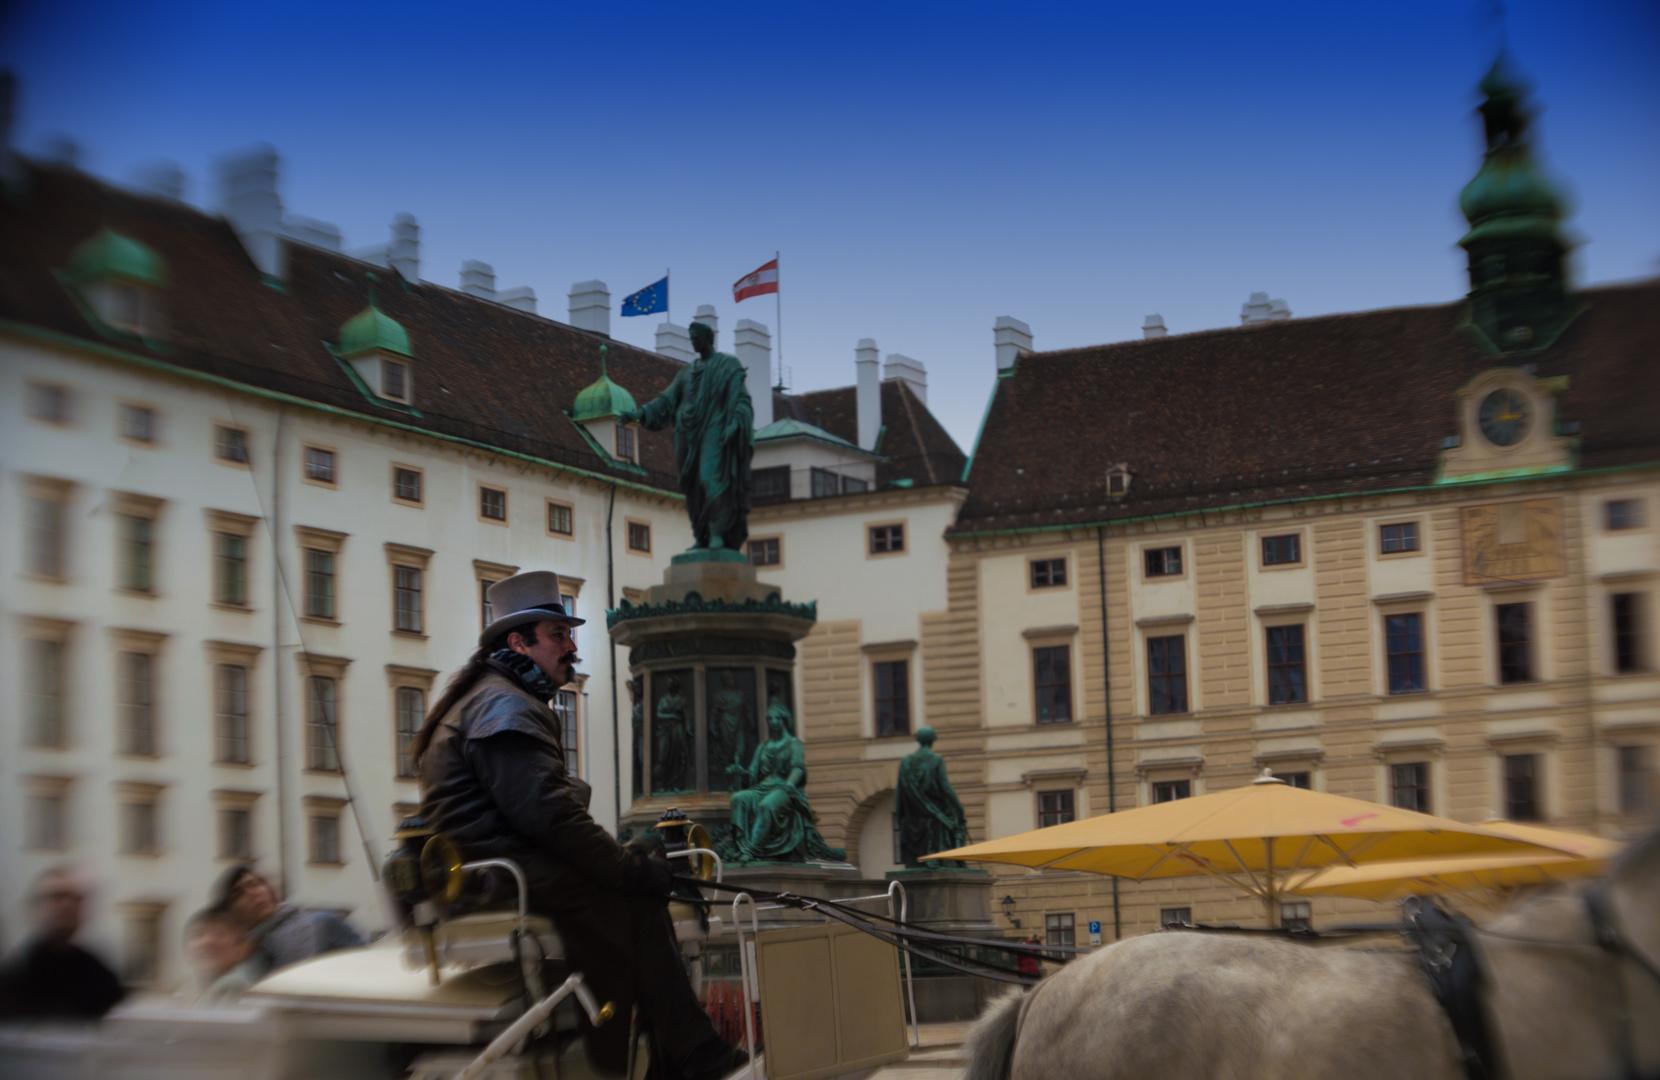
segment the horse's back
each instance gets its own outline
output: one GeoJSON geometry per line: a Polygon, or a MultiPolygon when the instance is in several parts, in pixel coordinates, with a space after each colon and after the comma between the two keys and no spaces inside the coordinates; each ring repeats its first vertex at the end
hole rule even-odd
{"type": "Polygon", "coordinates": [[[1156,1076],[1170,1080],[1293,1076],[1350,1080],[1406,1076],[1459,1080],[1452,1031],[1409,954],[1330,947],[1239,935],[1163,932],[1126,940],[1071,964],[1036,987],[1026,1004],[1012,1061],[1013,1080],[1045,1080],[1062,1077],[1095,1080],[1156,1076]]]}

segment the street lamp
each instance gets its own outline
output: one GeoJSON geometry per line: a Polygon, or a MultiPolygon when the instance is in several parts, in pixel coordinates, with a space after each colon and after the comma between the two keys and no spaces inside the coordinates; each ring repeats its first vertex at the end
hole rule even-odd
{"type": "Polygon", "coordinates": [[[1015,928],[1021,928],[1021,921],[1012,914],[1014,909],[1016,902],[1012,895],[1006,895],[1000,902],[1003,913],[1010,921],[1015,928]]]}

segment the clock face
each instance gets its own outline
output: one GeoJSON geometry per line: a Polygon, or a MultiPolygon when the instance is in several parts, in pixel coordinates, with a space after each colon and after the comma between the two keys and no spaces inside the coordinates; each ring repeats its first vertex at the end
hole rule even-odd
{"type": "Polygon", "coordinates": [[[1482,434],[1496,446],[1510,446],[1519,441],[1527,431],[1530,415],[1528,399],[1517,390],[1502,388],[1491,392],[1482,401],[1479,408],[1479,423],[1482,434]]]}

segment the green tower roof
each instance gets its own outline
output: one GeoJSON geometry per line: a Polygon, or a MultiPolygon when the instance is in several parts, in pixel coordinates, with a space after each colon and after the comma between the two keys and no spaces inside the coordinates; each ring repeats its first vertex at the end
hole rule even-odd
{"type": "Polygon", "coordinates": [[[341,357],[348,358],[376,350],[382,350],[407,357],[413,356],[408,335],[402,326],[372,304],[345,323],[341,330],[338,351],[341,357]]]}
{"type": "Polygon", "coordinates": [[[614,382],[602,371],[601,377],[578,393],[571,409],[571,418],[579,422],[609,417],[637,408],[636,401],[628,391],[614,382]]]}
{"type": "Polygon", "coordinates": [[[71,259],[71,272],[80,280],[120,279],[156,287],[165,287],[167,280],[165,261],[145,245],[106,227],[75,249],[71,259]]]}
{"type": "Polygon", "coordinates": [[[1479,85],[1486,99],[1480,108],[1486,130],[1487,150],[1481,168],[1460,194],[1460,208],[1473,230],[1461,243],[1487,238],[1552,237],[1563,214],[1564,199],[1533,158],[1530,145],[1530,116],[1524,102],[1528,88],[1505,56],[1501,55],[1479,85]]]}

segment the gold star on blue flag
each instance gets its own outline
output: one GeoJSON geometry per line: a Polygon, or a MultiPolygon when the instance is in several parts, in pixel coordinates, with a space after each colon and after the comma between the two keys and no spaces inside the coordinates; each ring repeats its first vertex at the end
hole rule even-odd
{"type": "Polygon", "coordinates": [[[624,298],[621,308],[621,317],[638,316],[667,311],[668,307],[668,285],[669,279],[666,277],[624,298]]]}

